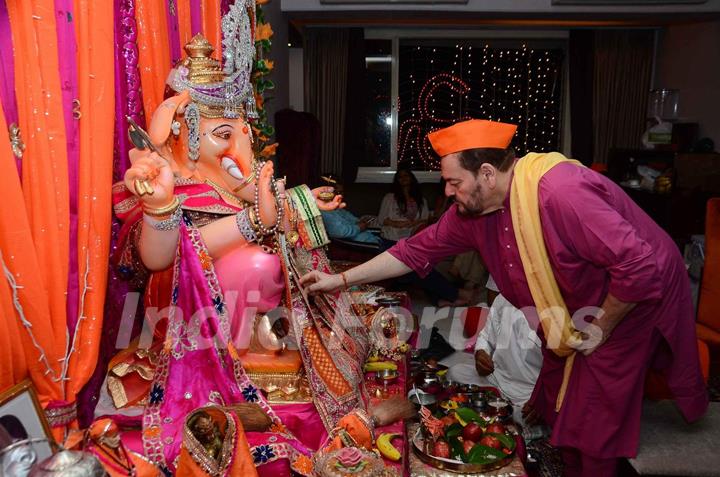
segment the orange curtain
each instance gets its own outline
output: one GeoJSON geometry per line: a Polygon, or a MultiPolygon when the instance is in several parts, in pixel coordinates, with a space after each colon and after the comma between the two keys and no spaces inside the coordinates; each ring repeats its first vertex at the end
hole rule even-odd
{"type": "MultiPolygon", "coordinates": [[[[82,309],[72,353],[66,356],[71,347],[68,342],[66,301],[69,248],[69,192],[66,138],[59,70],[59,54],[74,54],[58,51],[54,0],[8,1],[15,56],[15,82],[21,133],[25,143],[22,184],[17,176],[7,134],[0,134],[0,164],[7,173],[0,175],[0,187],[5,198],[0,212],[0,246],[4,268],[0,288],[0,355],[3,365],[0,374],[0,389],[8,387],[30,375],[44,406],[50,401],[72,401],[95,369],[102,324],[109,250],[114,128],[114,59],[113,19],[106,7],[94,6],[92,0],[74,0],[74,21],[77,38],[80,126],[78,263],[82,309]],[[30,55],[23,52],[43,52],[30,55]]],[[[0,115],[0,131],[7,131],[4,115],[0,115]]],[[[54,429],[56,438],[62,438],[63,429],[54,429]]]]}
{"type": "MultiPolygon", "coordinates": [[[[180,44],[181,50],[191,40],[192,36],[191,25],[190,0],[177,0],[177,11],[179,28],[180,44]]],[[[180,52],[182,57],[185,55],[184,50],[180,52]]]]}
{"type": "Polygon", "coordinates": [[[49,323],[45,322],[45,326],[51,325],[55,337],[64,337],[66,329],[66,299],[69,247],[69,201],[66,138],[60,85],[55,16],[53,0],[29,0],[20,2],[8,2],[8,8],[13,34],[13,43],[16,54],[15,67],[15,80],[20,125],[27,148],[23,160],[23,188],[32,235],[39,265],[38,277],[47,290],[50,308],[49,323]],[[42,51],[42,55],[31,55],[24,52],[42,51]]]}
{"type": "MultiPolygon", "coordinates": [[[[25,213],[25,207],[19,177],[13,173],[14,157],[11,149],[8,135],[0,133],[0,166],[5,173],[0,175],[0,189],[4,192],[3,205],[0,209],[0,251],[3,265],[15,276],[14,270],[21,270],[26,257],[34,258],[34,250],[28,248],[30,254],[16,257],[15,253],[22,253],[22,245],[31,239],[30,230],[25,213]]],[[[0,364],[0,390],[4,390],[25,379],[28,374],[27,361],[23,345],[20,322],[16,317],[18,313],[13,302],[13,290],[3,268],[0,280],[0,364]]],[[[7,126],[4,115],[0,109],[0,131],[7,131],[7,126]]],[[[39,287],[33,287],[29,290],[25,289],[17,290],[31,293],[39,291],[39,287]]],[[[45,295],[38,298],[45,301],[45,295]]]]}
{"type": "Polygon", "coordinates": [[[80,123],[79,196],[78,213],[78,260],[81,318],[78,324],[74,340],[69,349],[67,400],[72,401],[93,374],[97,362],[102,325],[108,266],[111,225],[111,199],[114,128],[114,96],[114,61],[113,16],[107,14],[107,8],[91,0],[75,0],[74,4],[78,49],[77,57],[80,104],[84,106],[80,123]],[[83,46],[92,44],[92,49],[83,46]]]}
{"type": "Polygon", "coordinates": [[[203,30],[205,36],[208,40],[215,48],[214,55],[217,60],[222,60],[221,37],[222,39],[221,28],[221,9],[219,0],[202,0],[201,6],[203,30]]]}
{"type": "MultiPolygon", "coordinates": [[[[53,0],[28,0],[7,2],[15,54],[15,80],[20,125],[26,149],[23,159],[22,191],[12,187],[11,156],[2,151],[4,170],[3,178],[2,248],[6,263],[19,287],[18,292],[24,315],[31,327],[20,332],[30,375],[44,404],[51,400],[64,398],[60,377],[66,338],[66,299],[69,247],[69,203],[66,140],[60,85],[54,4],[53,0]]],[[[4,314],[20,319],[15,308],[12,314],[4,314]]]]}
{"type": "Polygon", "coordinates": [[[164,96],[165,81],[171,68],[170,52],[168,40],[168,31],[166,13],[166,2],[155,0],[136,0],[135,7],[135,13],[138,32],[137,36],[139,55],[138,63],[141,80],[145,116],[149,119],[162,101],[164,96]]]}

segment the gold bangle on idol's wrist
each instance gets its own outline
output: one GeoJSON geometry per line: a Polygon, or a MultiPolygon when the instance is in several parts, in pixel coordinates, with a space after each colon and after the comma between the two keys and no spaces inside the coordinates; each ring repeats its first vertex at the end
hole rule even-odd
{"type": "Polygon", "coordinates": [[[257,219],[255,215],[253,207],[250,207],[246,210],[248,210],[248,218],[251,225],[255,231],[258,236],[260,233],[260,229],[257,223],[257,219]]]}
{"type": "Polygon", "coordinates": [[[174,195],[172,201],[168,205],[158,208],[154,208],[143,206],[143,212],[147,215],[154,217],[162,217],[170,215],[175,212],[180,205],[180,203],[177,197],[174,195]]]}
{"type": "Polygon", "coordinates": [[[347,279],[345,275],[345,272],[341,272],[340,274],[343,281],[344,287],[346,289],[350,288],[349,287],[347,279]]]}

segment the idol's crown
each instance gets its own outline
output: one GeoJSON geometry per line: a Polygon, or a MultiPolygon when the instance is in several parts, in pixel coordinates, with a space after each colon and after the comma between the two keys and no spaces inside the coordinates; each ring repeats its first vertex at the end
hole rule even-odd
{"type": "Polygon", "coordinates": [[[214,48],[202,34],[198,33],[192,39],[189,43],[185,45],[185,49],[187,56],[180,64],[188,69],[187,79],[192,83],[197,84],[205,84],[221,82],[226,78],[220,62],[211,57],[214,48]]]}
{"type": "Polygon", "coordinates": [[[255,45],[255,0],[236,0],[221,21],[222,34],[223,64],[211,57],[214,47],[199,33],[185,46],[187,57],[177,64],[170,73],[167,80],[168,86],[177,93],[188,91],[202,116],[234,118],[245,116],[249,119],[257,119],[257,115],[254,92],[251,77],[256,52],[255,45]]]}

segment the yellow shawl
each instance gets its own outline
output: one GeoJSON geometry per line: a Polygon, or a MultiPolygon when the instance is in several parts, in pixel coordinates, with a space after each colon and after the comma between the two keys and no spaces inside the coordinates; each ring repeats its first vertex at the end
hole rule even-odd
{"type": "Polygon", "coordinates": [[[548,347],[554,351],[556,355],[566,358],[562,384],[556,402],[556,412],[561,407],[575,356],[574,347],[582,341],[580,333],[575,329],[551,267],[544,241],[539,210],[538,189],[539,182],[545,173],[561,162],[570,162],[581,166],[578,161],[569,159],[558,152],[544,154],[530,153],[516,163],[510,201],[512,220],[520,255],[528,284],[546,339],[548,347]]]}

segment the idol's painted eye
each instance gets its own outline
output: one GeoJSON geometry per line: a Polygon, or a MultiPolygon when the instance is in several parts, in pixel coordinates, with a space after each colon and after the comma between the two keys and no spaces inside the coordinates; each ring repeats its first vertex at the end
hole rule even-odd
{"type": "Polygon", "coordinates": [[[213,132],[214,136],[224,140],[228,140],[232,137],[232,132],[230,131],[222,131],[218,132],[213,132]]]}
{"type": "Polygon", "coordinates": [[[227,124],[223,124],[214,129],[212,133],[214,136],[224,140],[228,140],[232,137],[233,129],[231,125],[227,124]]]}

